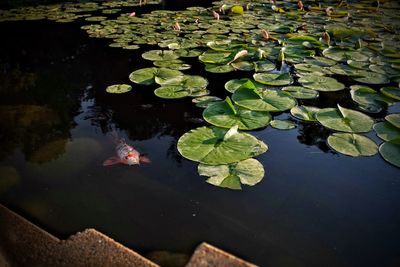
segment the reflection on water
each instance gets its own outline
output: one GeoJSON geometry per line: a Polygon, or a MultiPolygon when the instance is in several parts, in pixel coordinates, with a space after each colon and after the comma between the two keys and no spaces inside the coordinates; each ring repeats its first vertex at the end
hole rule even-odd
{"type": "MultiPolygon", "coordinates": [[[[111,84],[129,82],[128,74],[135,69],[151,65],[141,59],[141,52],[108,48],[105,40],[89,40],[76,24],[64,25],[38,21],[0,24],[0,29],[10,39],[1,43],[0,52],[1,79],[0,90],[0,200],[62,238],[87,227],[94,227],[126,245],[155,257],[163,256],[164,252],[149,253],[156,250],[172,251],[166,257],[180,260],[202,241],[207,241],[263,266],[387,266],[399,256],[400,225],[400,185],[398,170],[384,162],[379,156],[355,159],[333,153],[325,143],[330,131],[315,123],[298,123],[297,128],[289,131],[279,131],[270,127],[253,133],[269,145],[269,151],[258,158],[265,165],[266,177],[258,186],[234,192],[210,186],[196,172],[197,164],[183,159],[176,150],[177,139],[188,130],[205,125],[201,115],[202,109],[195,107],[188,99],[167,101],[154,97],[152,88],[135,85],[130,93],[122,96],[105,94],[104,89],[111,84]],[[117,165],[103,168],[102,161],[115,154],[111,131],[116,131],[140,152],[148,154],[153,163],[139,166],[117,165]]],[[[190,62],[195,68],[191,72],[209,77],[211,90],[218,96],[225,96],[224,84],[228,79],[237,78],[237,73],[225,75],[205,74],[203,66],[190,62]]],[[[348,91],[331,94],[323,94],[318,101],[303,101],[309,105],[333,106],[338,102],[347,107],[353,104],[347,100],[348,91]]],[[[287,119],[290,115],[283,113],[281,119],[287,119]]]]}

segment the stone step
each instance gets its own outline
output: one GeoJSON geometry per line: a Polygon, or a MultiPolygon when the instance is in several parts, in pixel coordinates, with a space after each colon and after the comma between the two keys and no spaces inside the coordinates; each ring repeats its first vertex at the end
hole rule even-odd
{"type": "MultiPolygon", "coordinates": [[[[88,229],[77,233],[64,240],[61,240],[33,224],[27,220],[0,204],[0,266],[11,267],[18,266],[38,266],[42,267],[67,266],[72,266],[76,267],[83,266],[101,266],[105,267],[110,266],[116,267],[121,266],[150,267],[157,267],[159,265],[142,256],[138,253],[126,247],[98,231],[94,229],[88,229]]],[[[253,267],[256,266],[224,251],[204,242],[197,247],[185,267],[201,267],[218,266],[241,267],[253,267]]]]}

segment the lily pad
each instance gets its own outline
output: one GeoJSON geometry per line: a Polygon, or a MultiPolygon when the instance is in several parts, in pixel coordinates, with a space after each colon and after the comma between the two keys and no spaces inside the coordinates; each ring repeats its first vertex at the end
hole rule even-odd
{"type": "Polygon", "coordinates": [[[396,87],[382,87],[380,90],[382,94],[386,95],[387,96],[396,100],[400,101],[400,88],[396,87]]]}
{"type": "Polygon", "coordinates": [[[209,72],[216,73],[226,73],[234,71],[235,69],[231,64],[227,65],[211,64],[205,64],[205,70],[209,72]]]}
{"type": "Polygon", "coordinates": [[[400,143],[398,139],[397,141],[385,142],[384,143],[380,145],[379,150],[380,153],[383,158],[388,162],[394,165],[395,166],[400,168],[400,143]]]}
{"type": "Polygon", "coordinates": [[[400,113],[393,113],[395,114],[390,114],[385,117],[386,121],[387,121],[399,129],[400,129],[400,113]]]}
{"type": "Polygon", "coordinates": [[[210,165],[227,164],[241,161],[242,160],[257,156],[267,151],[268,147],[265,143],[259,140],[250,134],[238,132],[236,126],[228,130],[226,129],[215,127],[202,127],[191,130],[180,137],[177,144],[178,150],[182,156],[188,159],[210,165]]]}
{"type": "Polygon", "coordinates": [[[374,141],[367,137],[362,135],[351,133],[334,133],[328,137],[327,141],[330,147],[336,151],[343,154],[355,157],[362,156],[371,156],[375,155],[378,151],[378,147],[374,141]]]}
{"type": "Polygon", "coordinates": [[[222,99],[218,97],[214,96],[203,96],[199,97],[192,99],[192,102],[196,104],[197,107],[206,108],[210,105],[214,104],[218,102],[222,101],[222,99]]]}
{"type": "Polygon", "coordinates": [[[295,118],[305,121],[312,122],[317,121],[316,117],[316,113],[320,111],[322,109],[315,107],[301,105],[303,106],[296,106],[291,109],[290,112],[295,118]]]}
{"type": "Polygon", "coordinates": [[[142,54],[142,57],[145,59],[153,61],[158,61],[173,60],[179,58],[179,55],[175,54],[174,51],[168,50],[151,50],[142,54]]]}
{"type": "Polygon", "coordinates": [[[343,90],[345,88],[344,84],[343,84],[339,82],[335,79],[330,77],[322,76],[317,76],[311,75],[313,76],[305,76],[301,77],[298,81],[305,87],[311,89],[319,91],[327,92],[343,90]]]}
{"type": "Polygon", "coordinates": [[[361,71],[352,72],[350,75],[351,78],[356,81],[359,82],[367,84],[386,84],[390,82],[390,79],[384,74],[379,73],[370,71],[365,71],[359,70],[361,71]]]}
{"type": "Polygon", "coordinates": [[[241,184],[252,186],[258,183],[264,178],[265,172],[262,164],[258,161],[254,159],[247,159],[237,163],[218,165],[213,165],[199,164],[198,169],[199,175],[208,177],[207,182],[213,185],[225,188],[234,189],[241,189],[241,184]]]}
{"type": "Polygon", "coordinates": [[[400,129],[389,122],[388,121],[384,121],[384,122],[375,123],[373,127],[379,138],[383,139],[385,141],[391,141],[400,138],[400,129]]]}
{"type": "Polygon", "coordinates": [[[186,97],[191,95],[192,91],[188,88],[183,87],[178,85],[165,85],[156,89],[154,92],[155,95],[161,98],[168,99],[174,99],[186,97]]]}
{"type": "Polygon", "coordinates": [[[115,94],[119,94],[128,92],[132,90],[132,86],[131,86],[127,84],[116,84],[114,85],[109,86],[106,88],[106,92],[115,94]]]}
{"type": "Polygon", "coordinates": [[[382,94],[367,86],[354,85],[350,87],[351,89],[350,93],[353,100],[354,101],[359,104],[360,108],[365,111],[375,113],[379,112],[386,107],[394,103],[392,99],[382,94]]]}
{"type": "Polygon", "coordinates": [[[251,79],[245,78],[241,78],[243,79],[234,79],[230,80],[226,83],[225,84],[225,89],[229,92],[234,93],[237,89],[241,87],[252,88],[256,88],[256,90],[260,91],[264,90],[266,86],[251,79]]]}
{"type": "Polygon", "coordinates": [[[292,129],[296,127],[296,125],[293,121],[287,120],[272,120],[270,123],[271,127],[275,128],[276,129],[283,130],[287,130],[292,129]]]}
{"type": "Polygon", "coordinates": [[[255,111],[240,107],[232,104],[232,103],[228,96],[225,101],[214,104],[209,106],[204,110],[203,115],[204,119],[211,124],[219,127],[228,128],[238,125],[239,129],[246,130],[250,130],[264,127],[268,125],[271,120],[271,116],[269,112],[263,111],[255,111]]]}
{"type": "Polygon", "coordinates": [[[316,90],[311,89],[300,86],[286,86],[288,87],[283,87],[282,90],[288,93],[293,97],[297,99],[313,99],[318,97],[319,96],[319,92],[316,90]]]}
{"type": "Polygon", "coordinates": [[[245,108],[258,111],[262,111],[279,112],[287,110],[291,108],[296,105],[296,100],[287,93],[280,91],[270,90],[266,90],[262,92],[258,92],[253,89],[243,88],[238,88],[232,96],[232,98],[236,104],[245,108]]]}
{"type": "Polygon", "coordinates": [[[322,125],[326,127],[334,130],[352,133],[367,132],[371,130],[374,122],[372,118],[360,112],[353,110],[344,108],[338,105],[338,108],[328,108],[322,109],[316,113],[316,118],[322,125]]]}
{"type": "Polygon", "coordinates": [[[291,77],[290,73],[277,74],[273,73],[257,73],[253,75],[254,80],[255,80],[260,83],[272,86],[281,86],[288,85],[292,83],[293,83],[293,78],[291,77]]]}

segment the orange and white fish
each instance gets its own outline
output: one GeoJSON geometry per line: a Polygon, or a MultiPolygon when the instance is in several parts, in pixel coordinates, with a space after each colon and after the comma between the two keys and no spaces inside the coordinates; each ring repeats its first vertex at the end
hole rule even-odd
{"type": "Polygon", "coordinates": [[[103,166],[108,166],[116,164],[137,165],[137,164],[146,163],[151,163],[150,159],[143,155],[142,155],[136,150],[131,146],[126,143],[123,139],[119,139],[117,143],[116,148],[116,152],[117,156],[112,157],[108,159],[103,162],[103,166]]]}

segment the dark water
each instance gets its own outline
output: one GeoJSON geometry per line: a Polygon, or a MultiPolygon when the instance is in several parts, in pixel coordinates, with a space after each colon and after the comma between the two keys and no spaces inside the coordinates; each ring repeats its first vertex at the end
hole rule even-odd
{"type": "MultiPolygon", "coordinates": [[[[194,107],[189,99],[165,101],[153,96],[153,88],[135,85],[130,93],[122,95],[105,94],[105,87],[117,83],[130,83],[127,75],[134,70],[152,65],[140,57],[142,51],[130,51],[108,47],[109,40],[89,39],[84,31],[79,29],[80,23],[64,24],[44,21],[0,23],[3,37],[0,46],[0,202],[13,209],[54,234],[62,238],[89,227],[99,230],[125,245],[143,253],[160,250],[190,254],[198,243],[206,241],[262,266],[400,266],[400,172],[377,155],[372,157],[354,158],[334,153],[325,143],[330,131],[316,124],[300,123],[295,130],[279,131],[270,127],[252,133],[269,145],[269,151],[258,158],[265,167],[266,176],[260,184],[237,191],[216,188],[197,175],[197,164],[181,157],[176,149],[177,139],[186,131],[207,124],[200,121],[202,109],[194,107]],[[141,152],[148,154],[153,163],[147,165],[133,166],[117,165],[103,168],[102,162],[114,154],[114,146],[111,140],[111,131],[116,132],[141,152]]],[[[224,83],[233,78],[244,77],[249,74],[236,73],[227,75],[205,73],[201,65],[192,60],[195,68],[184,72],[206,76],[210,82],[209,88],[213,95],[225,96],[224,83]]],[[[316,105],[335,105],[337,101],[346,103],[347,93],[324,94],[316,105]]],[[[290,118],[286,112],[276,117],[280,119],[290,118]]],[[[379,139],[372,132],[367,135],[379,143],[379,139]]],[[[392,111],[400,111],[398,104],[391,107],[392,111]]]]}

